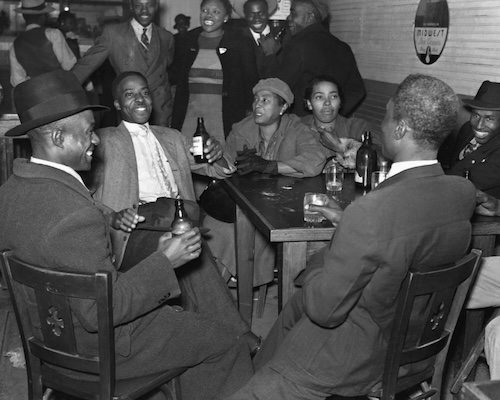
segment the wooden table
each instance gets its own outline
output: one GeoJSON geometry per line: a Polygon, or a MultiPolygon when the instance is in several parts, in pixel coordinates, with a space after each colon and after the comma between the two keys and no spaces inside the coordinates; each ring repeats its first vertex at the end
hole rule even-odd
{"type": "MultiPolygon", "coordinates": [[[[253,173],[245,176],[236,175],[222,181],[223,186],[236,202],[236,249],[238,285],[238,307],[245,321],[251,322],[253,302],[253,284],[254,265],[253,246],[256,228],[271,242],[277,243],[278,275],[278,309],[281,310],[282,306],[296,290],[293,281],[297,274],[305,268],[307,243],[317,241],[330,241],[335,229],[328,220],[318,224],[306,224],[303,219],[303,197],[306,192],[326,193],[324,175],[312,178],[294,178],[253,173]]],[[[353,174],[346,174],[344,188],[336,197],[344,208],[363,193],[355,188],[353,174]]]]}

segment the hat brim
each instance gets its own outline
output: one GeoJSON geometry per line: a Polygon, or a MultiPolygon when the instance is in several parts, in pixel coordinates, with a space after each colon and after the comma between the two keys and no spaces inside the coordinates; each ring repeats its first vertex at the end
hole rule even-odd
{"type": "MultiPolygon", "coordinates": [[[[238,17],[242,18],[240,19],[245,19],[244,9],[244,5],[246,1],[247,0],[232,0],[231,2],[234,12],[233,14],[236,13],[238,17]]],[[[278,7],[278,4],[277,0],[266,0],[268,7],[269,16],[272,16],[276,11],[278,7]]]]}
{"type": "Polygon", "coordinates": [[[6,132],[5,136],[11,137],[20,136],[25,134],[29,131],[33,129],[58,120],[78,113],[87,110],[109,110],[109,107],[98,105],[88,105],[76,109],[58,113],[46,116],[24,123],[13,128],[6,132]]]}
{"type": "Polygon", "coordinates": [[[42,9],[40,10],[32,10],[20,7],[19,7],[13,10],[16,12],[24,14],[33,14],[31,15],[40,14],[44,14],[53,12],[56,9],[51,6],[47,5],[42,9]]]}
{"type": "Polygon", "coordinates": [[[467,106],[471,108],[482,110],[496,111],[500,111],[500,105],[496,104],[496,105],[491,103],[483,102],[485,101],[464,99],[461,101],[467,106]]]}

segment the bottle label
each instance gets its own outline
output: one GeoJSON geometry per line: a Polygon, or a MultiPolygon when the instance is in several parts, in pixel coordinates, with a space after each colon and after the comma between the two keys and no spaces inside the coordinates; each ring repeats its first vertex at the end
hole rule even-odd
{"type": "Polygon", "coordinates": [[[363,183],[363,179],[361,175],[359,174],[357,170],[355,170],[354,179],[356,184],[357,183],[361,184],[363,183]]]}
{"type": "Polygon", "coordinates": [[[204,153],[203,152],[203,138],[200,136],[196,136],[194,137],[193,138],[192,146],[193,150],[193,156],[198,156],[203,157],[204,153]]]}

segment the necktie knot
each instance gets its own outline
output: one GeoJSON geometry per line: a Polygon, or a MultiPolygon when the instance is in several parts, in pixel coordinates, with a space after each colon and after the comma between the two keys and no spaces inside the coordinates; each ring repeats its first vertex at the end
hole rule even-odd
{"type": "Polygon", "coordinates": [[[149,40],[146,34],[147,30],[147,28],[143,28],[143,32],[141,36],[141,40],[147,50],[147,48],[149,44],[149,40]]]}

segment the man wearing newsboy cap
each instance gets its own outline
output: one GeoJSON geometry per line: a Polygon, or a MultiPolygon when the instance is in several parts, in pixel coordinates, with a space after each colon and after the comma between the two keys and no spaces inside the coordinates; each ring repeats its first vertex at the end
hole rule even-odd
{"type": "Polygon", "coordinates": [[[484,81],[473,100],[463,100],[464,105],[471,110],[470,121],[465,123],[458,133],[451,159],[451,168],[445,173],[456,175],[465,176],[467,171],[468,177],[481,191],[500,199],[500,83],[484,81]]]}
{"type": "MultiPolygon", "coordinates": [[[[181,377],[181,389],[183,398],[203,400],[219,398],[235,391],[250,377],[252,370],[248,344],[239,337],[233,327],[213,316],[196,312],[186,312],[178,307],[169,305],[168,301],[180,295],[179,283],[176,277],[176,269],[199,257],[201,252],[200,235],[197,227],[179,236],[164,235],[159,239],[157,250],[123,274],[114,267],[109,231],[115,228],[126,230],[135,229],[141,219],[131,210],[110,214],[108,208],[93,199],[77,171],[89,171],[95,147],[100,143],[94,131],[93,110],[104,107],[88,104],[86,95],[75,76],[71,72],[55,71],[31,79],[17,86],[14,91],[14,103],[22,124],[6,132],[7,137],[28,134],[32,147],[32,158],[15,160],[12,177],[0,188],[0,216],[2,223],[0,234],[0,249],[12,250],[18,259],[49,269],[66,269],[85,272],[108,271],[112,274],[117,379],[145,376],[179,367],[190,367],[181,377]]],[[[79,343],[91,354],[97,351],[95,307],[76,300],[72,303],[73,317],[79,343]]]]}

